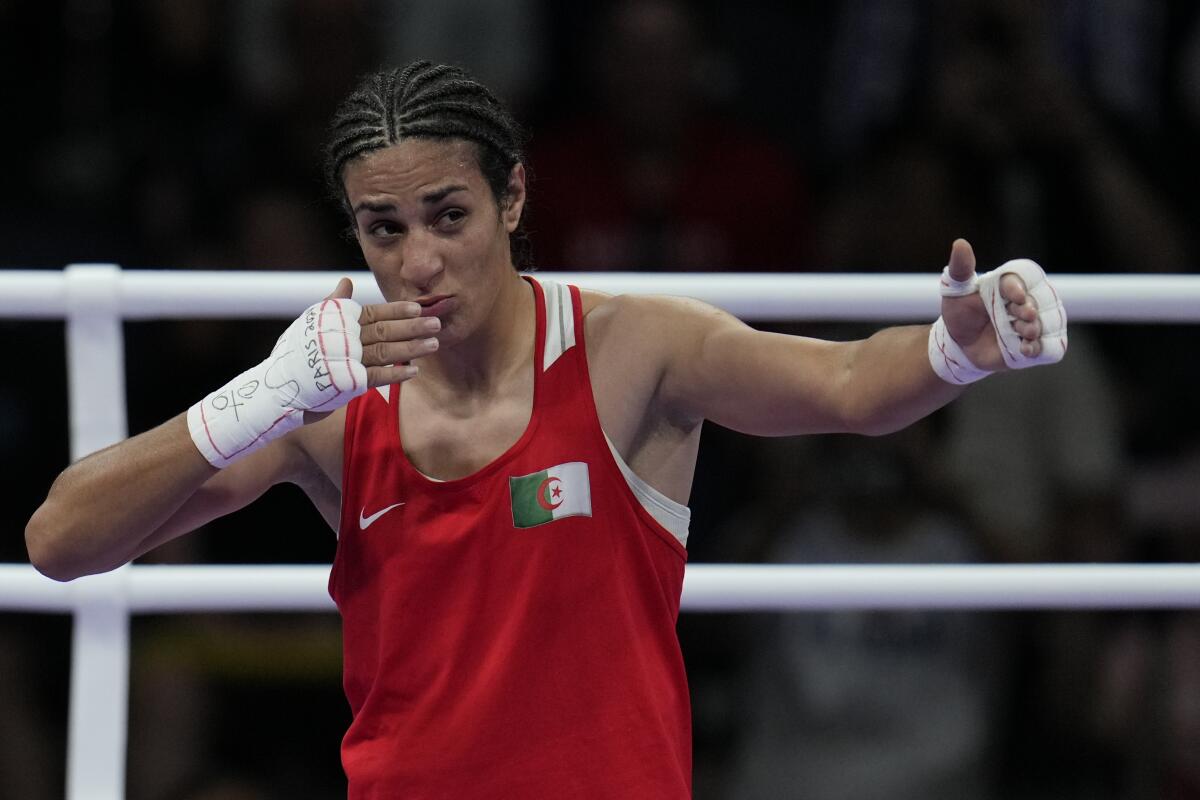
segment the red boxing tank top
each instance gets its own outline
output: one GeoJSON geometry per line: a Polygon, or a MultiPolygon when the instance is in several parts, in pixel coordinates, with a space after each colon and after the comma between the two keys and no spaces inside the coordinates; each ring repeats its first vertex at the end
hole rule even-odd
{"type": "Polygon", "coordinates": [[[506,452],[470,477],[438,483],[417,472],[404,454],[398,420],[400,385],[359,396],[347,407],[340,535],[329,588],[344,620],[344,686],[354,718],[341,746],[350,799],[441,799],[670,800],[691,797],[691,737],[689,699],[676,625],[686,557],[684,546],[641,506],[612,455],[598,419],[589,381],[579,289],[529,279],[536,296],[535,386],[531,419],[523,436],[506,452]]]}

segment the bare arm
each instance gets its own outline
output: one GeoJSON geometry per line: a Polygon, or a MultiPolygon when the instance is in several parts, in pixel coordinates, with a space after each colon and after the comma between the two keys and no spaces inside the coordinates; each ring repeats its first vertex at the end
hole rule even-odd
{"type": "MultiPolygon", "coordinates": [[[[667,411],[683,422],[707,419],[743,432],[760,435],[789,435],[826,432],[852,432],[876,435],[898,430],[933,412],[961,394],[964,388],[942,381],[931,368],[928,353],[929,326],[888,328],[862,341],[841,343],[755,331],[726,313],[695,301],[645,297],[630,318],[646,320],[651,329],[645,337],[663,366],[658,395],[667,411]]],[[[990,371],[1005,368],[989,319],[978,295],[943,299],[943,315],[949,330],[976,366],[990,371]]],[[[1025,354],[1036,355],[1041,331],[1035,307],[1017,275],[1005,275],[1000,282],[1025,354]]],[[[974,273],[975,258],[967,242],[958,239],[951,251],[950,268],[955,280],[964,280],[974,273]]]]}
{"type": "Polygon", "coordinates": [[[888,328],[863,341],[835,342],[757,331],[722,311],[688,301],[667,300],[664,305],[673,306],[660,317],[692,345],[674,351],[663,376],[661,394],[664,404],[684,420],[708,419],[726,427],[755,435],[776,436],[834,432],[880,434],[898,430],[948,403],[962,392],[962,388],[941,381],[930,367],[927,354],[928,326],[888,328]]]}
{"type": "MultiPolygon", "coordinates": [[[[113,569],[165,542],[252,502],[277,482],[293,482],[303,488],[331,526],[335,527],[340,487],[342,407],[330,413],[303,413],[306,424],[258,449],[244,448],[241,458],[229,457],[229,465],[220,471],[209,463],[189,429],[187,415],[183,413],[158,427],[92,455],[67,468],[54,483],[47,498],[26,525],[26,541],[32,564],[45,574],[60,581],[113,569]]],[[[431,333],[426,320],[416,319],[421,309],[414,303],[388,303],[362,308],[355,329],[363,350],[358,364],[365,369],[366,385],[377,386],[408,379],[410,370],[396,365],[429,353],[417,340],[431,333]]],[[[272,411],[264,427],[250,432],[247,440],[266,440],[277,411],[272,411]]],[[[350,298],[353,286],[344,278],[330,298],[350,298]]],[[[271,356],[272,368],[291,356],[290,352],[271,356]]],[[[288,413],[317,405],[289,406],[288,413]]],[[[211,419],[203,428],[212,438],[211,419]]],[[[310,357],[298,352],[294,357],[303,361],[310,357]]],[[[349,402],[349,392],[339,402],[349,402]]]]}
{"type": "Polygon", "coordinates": [[[281,439],[225,469],[217,470],[205,460],[191,440],[183,413],[156,428],[94,454],[68,467],[54,482],[48,496],[26,525],[26,540],[31,562],[43,573],[60,581],[113,569],[174,538],[250,503],[277,482],[299,482],[311,463],[292,437],[281,439]]]}

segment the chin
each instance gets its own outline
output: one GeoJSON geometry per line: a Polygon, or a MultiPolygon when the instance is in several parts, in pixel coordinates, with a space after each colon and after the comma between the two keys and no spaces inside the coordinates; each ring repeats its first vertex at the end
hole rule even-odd
{"type": "Polygon", "coordinates": [[[442,326],[440,330],[435,336],[439,342],[439,348],[442,349],[460,344],[466,337],[463,333],[463,327],[457,315],[449,315],[441,318],[442,326]]]}

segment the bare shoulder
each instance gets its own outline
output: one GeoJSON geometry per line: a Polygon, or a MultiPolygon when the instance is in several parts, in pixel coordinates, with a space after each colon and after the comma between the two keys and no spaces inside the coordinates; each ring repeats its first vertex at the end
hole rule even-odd
{"type": "Polygon", "coordinates": [[[692,298],[662,295],[620,294],[614,295],[592,290],[581,289],[584,316],[588,319],[589,328],[596,323],[615,326],[623,330],[630,328],[643,335],[668,330],[679,324],[699,324],[716,317],[728,317],[726,313],[706,303],[692,298]]]}
{"type": "Polygon", "coordinates": [[[622,348],[635,347],[644,355],[659,353],[665,357],[701,345],[706,333],[723,326],[744,326],[739,320],[722,310],[696,299],[676,296],[623,294],[613,295],[587,290],[580,290],[589,340],[622,348]]]}
{"type": "Polygon", "coordinates": [[[603,421],[615,431],[642,429],[647,421],[658,421],[685,431],[691,431],[700,419],[689,404],[678,402],[678,375],[689,374],[700,360],[711,334],[727,329],[745,328],[744,324],[728,313],[695,299],[671,296],[643,295],[608,295],[586,291],[582,296],[586,323],[587,353],[595,394],[603,421]]]}

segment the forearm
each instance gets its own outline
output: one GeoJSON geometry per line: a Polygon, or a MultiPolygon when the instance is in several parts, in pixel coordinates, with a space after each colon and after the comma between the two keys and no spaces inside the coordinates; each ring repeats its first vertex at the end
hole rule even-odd
{"type": "Polygon", "coordinates": [[[185,415],[181,414],[156,428],[94,454],[68,467],[55,481],[47,498],[26,526],[26,540],[31,561],[42,572],[60,581],[112,569],[130,560],[141,551],[140,545],[168,520],[217,470],[199,453],[190,436],[185,415]]]}
{"type": "MultiPolygon", "coordinates": [[[[304,471],[314,468],[308,449],[286,434],[300,429],[313,414],[327,416],[366,391],[370,380],[379,385],[411,378],[413,368],[394,366],[431,352],[419,342],[437,329],[419,317],[421,307],[414,303],[391,303],[364,309],[350,299],[352,284],[343,278],[330,296],[306,309],[285,331],[266,360],[240,374],[183,413],[152,430],[83,459],[63,472],[26,526],[26,542],[32,563],[46,575],[61,580],[113,569],[153,547],[250,503],[277,481],[302,480],[304,471]],[[366,343],[371,349],[364,363],[363,321],[372,324],[366,343]]],[[[341,466],[339,457],[326,469],[341,466]]],[[[341,453],[338,443],[327,448],[341,453]]],[[[340,428],[333,438],[340,444],[340,428]]]]}
{"type": "Polygon", "coordinates": [[[852,343],[846,355],[845,377],[841,392],[845,410],[844,415],[848,429],[857,434],[880,435],[897,431],[930,414],[962,394],[965,387],[946,383],[934,373],[929,360],[929,325],[887,328],[862,341],[852,343]]]}

